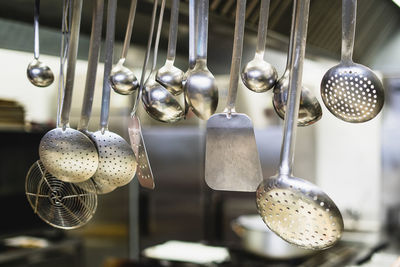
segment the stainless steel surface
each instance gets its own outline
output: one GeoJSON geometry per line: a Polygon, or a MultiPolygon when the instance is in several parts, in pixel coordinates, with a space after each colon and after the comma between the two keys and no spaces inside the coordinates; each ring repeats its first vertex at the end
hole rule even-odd
{"type": "Polygon", "coordinates": [[[80,21],[82,4],[82,0],[74,0],[72,3],[72,21],[68,52],[67,70],[65,88],[63,99],[60,123],[56,128],[46,133],[41,140],[39,148],[39,153],[40,159],[48,172],[55,176],[62,181],[71,182],[82,182],[90,178],[96,171],[98,167],[98,154],[96,148],[90,139],[86,135],[79,131],[69,127],[69,115],[71,106],[73,86],[74,86],[75,68],[78,45],[80,21]]]}
{"type": "Polygon", "coordinates": [[[307,249],[324,249],[330,247],[340,239],[343,229],[343,220],[340,212],[333,201],[322,191],[318,187],[307,181],[293,176],[292,172],[297,125],[297,120],[300,101],[303,66],[306,42],[308,19],[310,0],[300,1],[295,0],[294,4],[295,14],[293,31],[292,52],[293,61],[290,66],[289,89],[289,96],[287,104],[287,115],[285,119],[280,164],[277,175],[264,180],[259,186],[256,194],[257,209],[263,220],[270,229],[286,241],[307,249]]]}
{"type": "Polygon", "coordinates": [[[111,0],[108,2],[107,15],[107,23],[105,48],[106,54],[104,66],[103,89],[100,122],[100,129],[91,135],[98,148],[99,160],[98,168],[92,178],[97,183],[106,184],[109,186],[122,186],[128,184],[135,176],[137,164],[133,151],[129,144],[119,135],[108,130],[109,111],[111,87],[109,80],[109,76],[112,65],[112,57],[114,38],[115,22],[116,14],[117,0],[111,0]]]}
{"type": "Polygon", "coordinates": [[[196,63],[193,69],[187,73],[184,89],[186,93],[186,99],[195,115],[201,119],[208,120],[211,115],[215,113],[218,103],[218,90],[215,79],[211,72],[207,69],[207,57],[208,23],[209,0],[199,1],[195,6],[197,10],[196,19],[196,33],[197,38],[196,43],[197,48],[196,55],[196,63]]]}
{"type": "Polygon", "coordinates": [[[208,186],[216,190],[243,191],[255,191],[262,178],[262,174],[260,161],[255,139],[252,122],[248,116],[235,111],[235,103],[239,78],[240,66],[242,53],[246,5],[246,1],[240,0],[237,5],[237,12],[232,60],[230,81],[227,104],[224,113],[214,114],[207,122],[206,150],[205,157],[205,180],[208,186]]]}
{"type": "Polygon", "coordinates": [[[166,62],[163,67],[158,70],[156,76],[156,80],[164,86],[168,91],[174,95],[180,95],[183,91],[182,82],[184,74],[182,70],[174,66],[175,57],[176,53],[176,48],[178,28],[179,8],[179,0],[173,0],[172,2],[169,35],[169,39],[167,57],[166,62]]]}
{"type": "Polygon", "coordinates": [[[232,229],[241,239],[242,248],[254,254],[271,259],[276,259],[281,260],[292,259],[306,256],[312,254],[314,251],[301,248],[283,240],[265,226],[259,215],[242,215],[234,220],[231,224],[232,229]]]}
{"type": "Polygon", "coordinates": [[[40,160],[33,164],[27,174],[25,186],[26,195],[31,206],[35,213],[45,222],[55,227],[63,229],[74,229],[83,226],[92,219],[97,207],[97,196],[94,192],[94,184],[89,180],[77,186],[75,184],[61,181],[49,173],[44,167],[40,160]]]}
{"type": "Polygon", "coordinates": [[[161,32],[164,9],[165,9],[165,0],[163,0],[162,3],[159,17],[159,21],[158,25],[157,34],[154,47],[153,62],[151,73],[144,85],[142,95],[142,100],[144,108],[149,115],[154,119],[163,122],[167,123],[171,123],[176,122],[182,119],[184,115],[184,111],[180,104],[168,90],[162,85],[156,81],[156,71],[155,71],[157,59],[159,41],[161,32]]]}
{"type": "Polygon", "coordinates": [[[39,20],[40,0],[35,0],[34,7],[34,60],[28,65],[27,72],[27,76],[30,82],[34,85],[40,87],[46,87],[53,83],[54,79],[54,75],[50,68],[45,64],[39,61],[40,52],[39,49],[39,20]]]}
{"type": "Polygon", "coordinates": [[[137,0],[132,0],[129,15],[125,37],[124,44],[121,57],[117,64],[113,68],[111,71],[110,80],[111,85],[115,92],[124,95],[128,95],[132,93],[139,88],[139,83],[136,77],[132,71],[128,68],[123,65],[125,62],[131,39],[132,32],[135,16],[136,10],[137,0]]]}
{"type": "Polygon", "coordinates": [[[368,121],[377,116],[381,110],[384,104],[384,89],[382,84],[378,77],[367,67],[353,62],[352,59],[354,44],[356,17],[357,0],[342,0],[342,55],[341,62],[327,71],[322,80],[321,85],[321,95],[325,105],[332,114],[343,121],[354,123],[360,123],[368,121]]]}
{"type": "Polygon", "coordinates": [[[243,69],[241,74],[242,80],[246,87],[251,90],[257,92],[264,92],[268,90],[273,88],[277,80],[277,73],[275,68],[269,63],[264,60],[265,49],[267,34],[270,0],[262,0],[261,3],[259,20],[257,42],[256,52],[253,60],[247,63],[243,69]]]}
{"type": "MultiPolygon", "coordinates": [[[[290,66],[292,63],[292,54],[294,27],[295,11],[293,7],[292,23],[289,43],[286,69],[283,75],[277,82],[275,85],[273,97],[273,105],[276,112],[281,119],[285,119],[285,116],[287,103],[289,87],[290,66]]],[[[307,126],[312,124],[318,121],[322,116],[322,109],[317,99],[310,90],[302,86],[301,88],[300,105],[298,114],[298,118],[297,122],[298,126],[307,126]]]]}

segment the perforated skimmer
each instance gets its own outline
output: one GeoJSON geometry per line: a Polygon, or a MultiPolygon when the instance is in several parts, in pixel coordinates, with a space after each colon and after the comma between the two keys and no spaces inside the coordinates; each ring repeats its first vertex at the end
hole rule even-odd
{"type": "Polygon", "coordinates": [[[39,152],[40,158],[47,171],[61,180],[68,182],[81,182],[87,180],[96,172],[98,165],[98,154],[96,148],[90,139],[86,135],[79,131],[69,127],[69,115],[71,106],[73,86],[74,86],[75,68],[77,54],[79,33],[82,4],[82,0],[72,0],[72,23],[70,31],[70,36],[68,52],[67,70],[64,96],[62,106],[61,118],[57,117],[57,128],[47,132],[41,140],[39,148],[39,152]]]}
{"type": "Polygon", "coordinates": [[[303,64],[305,50],[308,18],[310,0],[294,0],[294,7],[296,12],[292,54],[294,60],[290,66],[289,91],[282,146],[279,171],[277,175],[264,180],[259,186],[256,193],[257,199],[257,209],[263,220],[272,231],[288,242],[309,249],[324,249],[330,247],[340,239],[343,228],[343,221],[340,212],[333,201],[315,185],[292,175],[297,118],[301,91],[303,64]]]}
{"type": "Polygon", "coordinates": [[[321,85],[321,95],[325,105],[332,114],[341,120],[353,123],[359,123],[368,121],[376,117],[381,110],[384,104],[384,89],[382,84],[378,77],[367,67],[353,62],[352,59],[355,32],[357,0],[342,0],[342,56],[340,64],[333,67],[327,71],[322,80],[321,85]]]}

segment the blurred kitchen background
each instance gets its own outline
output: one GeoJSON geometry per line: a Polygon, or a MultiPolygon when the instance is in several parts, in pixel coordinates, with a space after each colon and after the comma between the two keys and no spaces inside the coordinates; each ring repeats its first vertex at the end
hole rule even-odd
{"type": "MultiPolygon", "coordinates": [[[[38,159],[38,144],[43,134],[55,124],[59,61],[62,0],[41,0],[40,35],[41,59],[49,65],[56,75],[56,81],[48,88],[35,88],[26,77],[26,68],[33,57],[33,0],[0,1],[0,204],[0,266],[137,266],[176,266],[176,262],[151,259],[142,254],[143,249],[173,240],[196,242],[229,248],[231,259],[220,266],[335,266],[342,266],[376,260],[394,262],[400,253],[396,241],[400,236],[400,111],[400,8],[391,0],[363,0],[358,3],[357,27],[354,60],[373,68],[385,82],[386,102],[383,112],[370,122],[359,124],[344,123],[331,115],[322,103],[318,88],[323,74],[340,59],[341,39],[341,0],[312,0],[311,4],[303,84],[313,91],[323,107],[323,118],[316,124],[298,129],[295,164],[295,174],[319,185],[337,204],[344,216],[346,232],[341,242],[334,248],[300,258],[288,255],[274,258],[274,244],[269,244],[272,255],[265,256],[245,250],[240,236],[232,230],[232,222],[241,215],[256,214],[255,193],[212,192],[204,182],[204,160],[205,122],[193,117],[175,124],[163,124],[151,119],[140,106],[139,113],[156,185],[155,191],[140,189],[136,180],[112,193],[99,196],[98,208],[93,220],[81,229],[67,231],[55,230],[41,221],[30,208],[24,192],[25,176],[31,164],[38,159]],[[45,238],[51,244],[42,248],[9,248],[5,239],[19,236],[33,236],[45,238]]],[[[264,177],[275,175],[279,158],[283,122],[274,112],[270,92],[258,94],[249,91],[240,84],[237,111],[249,114],[254,124],[264,177]]],[[[208,66],[217,79],[219,87],[219,112],[224,108],[229,80],[236,0],[210,0],[208,66]]],[[[292,0],[271,0],[266,59],[282,74],[285,67],[292,8],[292,0]]],[[[83,8],[78,60],[71,118],[72,127],[76,127],[80,113],[85,81],[91,19],[92,1],[85,0],[83,8]]],[[[139,0],[130,49],[126,64],[140,77],[148,35],[152,0],[139,0]]],[[[112,93],[110,128],[128,140],[127,126],[133,98],[112,93]]],[[[248,0],[247,7],[243,64],[252,59],[255,49],[260,0],[248,0]]],[[[181,1],[176,66],[183,70],[187,70],[188,40],[188,0],[181,1]]],[[[129,0],[119,0],[114,56],[115,62],[121,51],[130,4],[129,0]]],[[[96,130],[99,122],[103,64],[100,64],[90,129],[96,130]]],[[[161,37],[158,65],[164,64],[168,42],[169,12],[170,1],[168,0],[161,37]]]]}

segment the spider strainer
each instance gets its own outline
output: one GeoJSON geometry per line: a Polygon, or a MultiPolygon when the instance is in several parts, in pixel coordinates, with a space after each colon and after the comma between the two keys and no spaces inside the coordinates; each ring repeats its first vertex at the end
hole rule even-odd
{"type": "Polygon", "coordinates": [[[279,170],[277,175],[264,180],[259,186],[256,193],[257,199],[257,209],[263,220],[272,231],[288,242],[309,249],[323,249],[332,246],[341,236],[343,228],[343,221],[340,212],[333,201],[322,191],[316,186],[302,179],[292,176],[292,170],[294,155],[295,138],[297,127],[297,121],[301,91],[303,64],[305,50],[308,16],[310,0],[294,0],[294,7],[296,11],[292,54],[294,60],[290,66],[289,89],[289,95],[287,105],[279,170]]]}
{"type": "Polygon", "coordinates": [[[97,207],[97,196],[94,192],[94,185],[89,179],[78,186],[72,183],[64,182],[51,175],[44,167],[39,159],[31,167],[27,174],[26,178],[25,189],[27,198],[34,212],[45,222],[55,227],[63,229],[74,229],[82,226],[88,222],[93,216],[97,207]]]}
{"type": "Polygon", "coordinates": [[[376,117],[381,110],[384,104],[384,89],[382,84],[378,77],[367,67],[353,62],[352,59],[355,32],[357,0],[342,0],[342,54],[340,64],[333,67],[327,71],[322,80],[321,85],[321,94],[324,104],[332,114],[343,121],[354,123],[359,123],[368,121],[376,117]]]}
{"type": "Polygon", "coordinates": [[[98,156],[96,148],[90,139],[83,133],[69,127],[69,113],[70,113],[75,72],[75,66],[77,54],[79,33],[82,4],[82,0],[74,0],[72,3],[72,23],[70,33],[65,90],[62,106],[61,117],[57,116],[57,128],[46,133],[41,140],[39,148],[39,152],[40,158],[47,171],[62,181],[71,182],[81,182],[87,180],[95,173],[98,166],[98,156]]]}
{"type": "Polygon", "coordinates": [[[99,160],[98,169],[92,177],[96,184],[104,184],[110,187],[115,186],[122,186],[127,184],[134,178],[136,171],[136,163],[135,156],[129,144],[119,135],[108,130],[108,126],[110,102],[110,97],[111,87],[109,77],[112,66],[112,57],[114,40],[115,24],[117,5],[117,0],[108,0],[106,36],[105,45],[105,58],[104,69],[103,88],[101,112],[100,123],[100,130],[93,133],[91,135],[92,140],[96,143],[99,156],[99,160]]]}

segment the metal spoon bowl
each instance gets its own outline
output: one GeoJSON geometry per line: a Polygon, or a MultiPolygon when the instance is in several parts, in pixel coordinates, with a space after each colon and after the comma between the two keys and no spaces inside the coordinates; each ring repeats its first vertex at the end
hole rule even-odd
{"type": "Polygon", "coordinates": [[[277,74],[276,70],[272,65],[261,58],[256,56],[255,58],[246,64],[242,71],[241,77],[243,82],[247,88],[257,93],[264,92],[273,88],[277,80],[277,74]]]}
{"type": "Polygon", "coordinates": [[[109,78],[110,80],[111,85],[115,92],[122,95],[127,95],[131,94],[139,88],[139,83],[136,77],[132,71],[123,65],[123,64],[125,60],[126,59],[122,58],[111,71],[111,74],[109,78]]]}
{"type": "Polygon", "coordinates": [[[173,65],[173,60],[172,62],[168,60],[167,60],[164,66],[159,69],[156,74],[156,80],[161,84],[172,94],[176,96],[177,95],[181,94],[183,90],[182,82],[184,77],[184,72],[178,68],[173,65]]]}
{"type": "Polygon", "coordinates": [[[257,199],[257,209],[263,220],[269,228],[285,240],[296,245],[312,249],[323,249],[334,245],[340,239],[343,228],[343,221],[339,210],[332,200],[322,191],[316,186],[302,179],[295,177],[282,175],[272,177],[263,181],[259,186],[256,193],[257,199]]]}
{"type": "Polygon", "coordinates": [[[27,70],[27,76],[30,82],[34,85],[40,87],[46,87],[53,83],[54,79],[54,75],[50,68],[47,65],[36,59],[35,59],[28,65],[27,70]]]}

